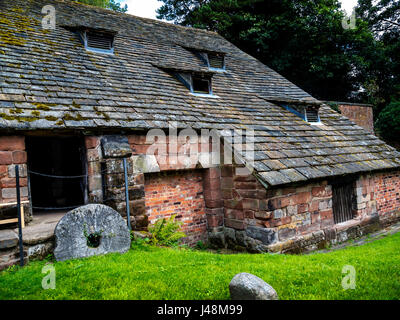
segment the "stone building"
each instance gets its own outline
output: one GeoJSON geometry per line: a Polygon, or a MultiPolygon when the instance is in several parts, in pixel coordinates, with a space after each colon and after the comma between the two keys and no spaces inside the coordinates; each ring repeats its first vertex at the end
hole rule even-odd
{"type": "MultiPolygon", "coordinates": [[[[90,203],[105,203],[126,216],[124,180],[122,158],[128,158],[129,188],[129,205],[133,229],[143,230],[156,219],[176,214],[188,236],[185,241],[190,244],[208,240],[212,245],[256,252],[296,252],[315,249],[329,242],[342,241],[371,231],[399,220],[400,200],[400,153],[369,132],[330,108],[215,33],[109,11],[67,1],[1,1],[0,39],[0,204],[15,203],[15,164],[20,166],[21,192],[25,205],[26,224],[43,208],[63,209],[90,203]],[[176,161],[177,154],[192,147],[198,151],[198,162],[176,161]],[[188,128],[200,136],[203,131],[214,133],[196,140],[179,133],[188,128]],[[148,138],[150,130],[157,130],[157,139],[148,138]],[[229,161],[227,150],[233,150],[233,161],[229,161]],[[51,28],[52,11],[57,27],[51,28]],[[220,156],[221,162],[209,161],[220,156]]],[[[4,245],[0,250],[11,249],[4,245]]]]}

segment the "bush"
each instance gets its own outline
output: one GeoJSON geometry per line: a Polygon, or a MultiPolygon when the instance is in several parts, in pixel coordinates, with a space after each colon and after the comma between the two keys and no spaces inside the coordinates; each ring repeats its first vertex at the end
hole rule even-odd
{"type": "Polygon", "coordinates": [[[208,245],[205,243],[201,241],[198,241],[196,245],[196,248],[199,250],[206,250],[208,249],[208,245]]]}
{"type": "Polygon", "coordinates": [[[150,239],[150,243],[154,245],[171,246],[176,246],[181,238],[187,237],[185,233],[179,231],[183,223],[175,220],[176,215],[172,215],[169,219],[165,219],[165,218],[157,220],[153,225],[150,225],[148,229],[151,236],[150,239]]]}
{"type": "Polygon", "coordinates": [[[400,134],[400,101],[392,101],[389,105],[384,108],[379,115],[375,125],[378,132],[382,138],[391,141],[398,141],[400,134]]]}
{"type": "Polygon", "coordinates": [[[148,237],[139,237],[135,236],[134,232],[132,230],[131,235],[131,248],[134,249],[143,249],[149,244],[150,240],[148,237]]]}

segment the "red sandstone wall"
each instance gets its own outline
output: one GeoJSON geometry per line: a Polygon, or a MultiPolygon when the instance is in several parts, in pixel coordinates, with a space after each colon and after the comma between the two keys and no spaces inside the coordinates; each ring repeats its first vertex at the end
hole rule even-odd
{"type": "Polygon", "coordinates": [[[184,242],[191,245],[195,244],[200,240],[204,241],[206,238],[206,228],[205,205],[203,193],[203,185],[202,172],[198,170],[194,171],[190,171],[174,172],[166,174],[162,173],[161,174],[155,173],[145,174],[145,197],[146,211],[150,222],[153,223],[158,219],[163,218],[168,218],[172,215],[176,214],[176,220],[183,222],[182,231],[188,235],[184,242]]]}
{"type": "Polygon", "coordinates": [[[295,236],[313,232],[334,224],[332,206],[332,188],[326,181],[311,184],[299,187],[288,187],[271,189],[267,191],[257,180],[253,175],[240,176],[235,174],[235,169],[231,166],[227,166],[222,169],[222,176],[221,185],[224,202],[225,226],[240,230],[244,229],[250,225],[275,229],[278,234],[279,241],[283,241],[295,236]]]}
{"type": "Polygon", "coordinates": [[[27,200],[28,196],[27,165],[26,167],[27,157],[25,149],[25,140],[24,136],[2,136],[0,139],[0,187],[1,191],[0,198],[1,203],[16,202],[16,194],[15,165],[20,164],[20,178],[21,194],[22,200],[27,200]]]}
{"type": "Polygon", "coordinates": [[[95,136],[86,136],[85,139],[86,152],[88,165],[88,180],[89,198],[89,202],[94,203],[101,203],[103,199],[102,190],[101,162],[101,155],[100,138],[95,136]]]}
{"type": "Polygon", "coordinates": [[[205,168],[203,176],[203,186],[205,202],[206,209],[207,225],[208,230],[214,232],[219,232],[223,231],[224,220],[223,197],[221,187],[221,169],[217,167],[206,169],[205,168]]]}
{"type": "Polygon", "coordinates": [[[161,172],[162,171],[173,171],[185,169],[192,169],[196,168],[197,164],[196,162],[186,165],[181,159],[177,157],[177,153],[181,154],[183,153],[189,156],[190,150],[195,150],[199,153],[204,149],[212,150],[213,146],[212,143],[197,141],[199,142],[193,143],[190,141],[181,141],[181,139],[172,139],[168,136],[165,137],[165,142],[159,143],[155,142],[152,147],[153,142],[146,141],[146,135],[129,135],[128,140],[132,150],[132,155],[141,155],[149,153],[154,154],[149,151],[150,146],[155,151],[154,155],[155,155],[161,172]]]}
{"type": "Polygon", "coordinates": [[[343,115],[360,126],[364,128],[373,134],[374,134],[374,126],[373,111],[372,107],[367,106],[351,105],[344,105],[344,104],[339,106],[342,115],[343,115]]]}
{"type": "MultiPolygon", "coordinates": [[[[25,136],[1,136],[0,139],[0,203],[11,203],[16,202],[16,190],[15,167],[17,163],[20,167],[19,173],[20,177],[20,187],[21,201],[28,201],[28,189],[27,166],[27,155],[25,149],[25,136]]],[[[31,218],[30,205],[24,205],[25,209],[25,219],[27,223],[31,218]]]]}
{"type": "MultiPolygon", "coordinates": [[[[224,201],[224,226],[236,230],[236,239],[240,239],[240,232],[246,231],[249,226],[265,228],[276,233],[278,242],[269,248],[273,251],[289,251],[301,243],[300,246],[309,246],[314,240],[316,246],[319,241],[322,245],[327,241],[343,241],[374,231],[381,226],[388,225],[400,219],[400,172],[384,173],[377,173],[360,176],[354,184],[354,192],[356,199],[353,219],[339,224],[334,223],[332,204],[332,186],[326,181],[315,182],[300,186],[288,186],[280,188],[265,189],[253,175],[239,176],[235,173],[235,168],[231,166],[225,166],[221,171],[221,190],[224,201]]],[[[239,243],[239,247],[244,245],[239,243]]]]}
{"type": "MultiPolygon", "coordinates": [[[[332,205],[332,188],[327,181],[314,182],[306,185],[267,189],[251,174],[244,176],[237,175],[233,166],[195,170],[180,163],[160,163],[161,155],[167,155],[172,150],[181,148],[183,144],[178,145],[174,142],[170,142],[167,149],[156,155],[161,173],[147,173],[136,176],[142,178],[144,186],[144,198],[133,200],[145,202],[143,205],[133,205],[134,215],[143,215],[153,222],[157,219],[175,214],[185,223],[183,229],[188,235],[187,243],[193,244],[207,238],[207,232],[223,246],[224,226],[242,232],[250,226],[266,228],[276,233],[278,242],[282,243],[295,237],[300,237],[317,233],[321,236],[321,230],[325,230],[325,234],[339,235],[355,225],[364,225],[375,219],[374,215],[378,212],[384,219],[400,209],[399,191],[400,187],[400,173],[385,173],[361,176],[354,185],[357,196],[357,206],[354,211],[355,219],[338,225],[334,224],[332,205]]],[[[128,137],[134,156],[146,153],[149,146],[146,142],[146,137],[142,135],[132,135],[128,137]]],[[[87,140],[88,159],[97,161],[98,149],[98,140],[87,140]]],[[[98,181],[92,181],[90,185],[99,187],[98,181]]],[[[89,165],[89,173],[93,172],[89,165]]]]}

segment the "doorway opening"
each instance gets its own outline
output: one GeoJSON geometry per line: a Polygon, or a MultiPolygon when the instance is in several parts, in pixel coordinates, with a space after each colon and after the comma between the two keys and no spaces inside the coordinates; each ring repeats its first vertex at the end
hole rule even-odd
{"type": "Polygon", "coordinates": [[[355,179],[343,179],[342,181],[338,181],[332,184],[332,188],[333,194],[332,198],[333,202],[332,203],[334,220],[335,224],[344,222],[353,219],[355,215],[356,199],[354,191],[355,185],[355,179]]]}
{"type": "Polygon", "coordinates": [[[27,152],[31,199],[34,212],[47,212],[64,210],[68,210],[83,205],[86,201],[87,196],[86,159],[86,153],[84,145],[83,138],[77,137],[26,137],[26,144],[27,152]]]}

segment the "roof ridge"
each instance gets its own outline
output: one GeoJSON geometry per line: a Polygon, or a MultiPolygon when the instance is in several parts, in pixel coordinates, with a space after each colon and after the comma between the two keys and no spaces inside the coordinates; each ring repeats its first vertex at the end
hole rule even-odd
{"type": "Polygon", "coordinates": [[[82,6],[87,7],[90,9],[103,11],[106,13],[119,15],[124,16],[128,18],[133,18],[154,23],[157,23],[163,25],[180,29],[187,29],[194,30],[209,34],[216,35],[223,37],[220,34],[214,31],[207,30],[189,26],[183,26],[172,23],[165,21],[156,19],[148,18],[137,16],[133,14],[114,11],[113,10],[100,7],[79,2],[76,0],[52,0],[54,1],[64,3],[68,3],[74,5],[82,6]]]}

